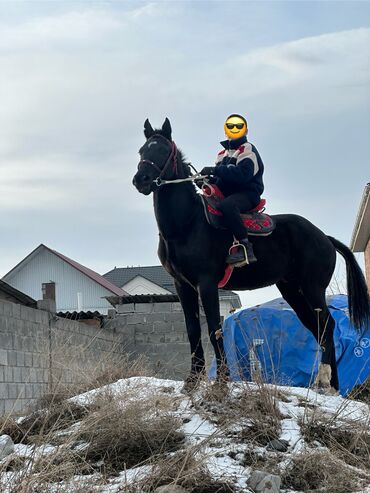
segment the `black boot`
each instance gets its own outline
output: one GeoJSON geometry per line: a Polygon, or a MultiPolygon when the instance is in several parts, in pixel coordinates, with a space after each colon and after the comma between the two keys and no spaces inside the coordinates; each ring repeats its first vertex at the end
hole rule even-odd
{"type": "Polygon", "coordinates": [[[229,254],[226,259],[226,263],[234,266],[239,267],[256,262],[257,260],[254,253],[252,243],[246,238],[242,240],[241,239],[240,244],[244,246],[246,250],[241,246],[234,246],[237,250],[233,253],[229,254]]]}

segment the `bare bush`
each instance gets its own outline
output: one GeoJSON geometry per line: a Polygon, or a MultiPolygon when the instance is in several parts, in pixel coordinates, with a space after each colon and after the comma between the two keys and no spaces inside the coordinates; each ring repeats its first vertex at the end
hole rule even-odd
{"type": "Polygon", "coordinates": [[[159,459],[153,465],[151,474],[147,475],[145,479],[127,487],[123,487],[119,493],[146,493],[153,492],[157,487],[168,485],[174,485],[181,486],[192,493],[230,493],[236,491],[233,485],[229,482],[222,480],[217,480],[213,479],[204,464],[204,458],[200,458],[199,451],[195,448],[179,452],[171,456],[166,456],[159,459]]]}
{"type": "Polygon", "coordinates": [[[337,457],[344,461],[348,464],[369,471],[370,469],[370,444],[369,421],[341,420],[338,415],[329,416],[318,412],[311,412],[299,421],[302,434],[306,441],[309,443],[317,442],[326,447],[337,457]]]}
{"type": "Polygon", "coordinates": [[[0,421],[0,432],[9,435],[15,443],[21,443],[25,444],[34,443],[43,443],[52,433],[69,427],[84,417],[88,412],[87,408],[67,400],[61,401],[52,402],[47,408],[32,413],[18,422],[11,418],[5,418],[2,424],[0,421]]]}
{"type": "Polygon", "coordinates": [[[314,451],[310,450],[293,456],[288,466],[282,474],[282,486],[283,488],[306,492],[317,491],[328,493],[347,493],[357,491],[363,484],[358,472],[349,467],[342,461],[334,456],[328,451],[314,451]]]}
{"type": "Polygon", "coordinates": [[[181,421],[174,417],[165,410],[158,410],[159,403],[153,399],[141,400],[123,403],[116,399],[108,398],[104,403],[104,399],[100,402],[99,407],[82,421],[78,438],[88,444],[84,452],[86,461],[97,466],[103,472],[121,471],[126,467],[132,467],[143,462],[156,455],[178,449],[183,442],[185,436],[177,430],[181,425],[181,421]]]}

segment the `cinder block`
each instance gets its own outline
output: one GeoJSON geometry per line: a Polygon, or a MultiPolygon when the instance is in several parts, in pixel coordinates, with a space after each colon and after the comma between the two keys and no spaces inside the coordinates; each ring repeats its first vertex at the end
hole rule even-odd
{"type": "Polygon", "coordinates": [[[5,399],[2,399],[0,395],[0,416],[3,416],[5,413],[5,399]]]}
{"type": "Polygon", "coordinates": [[[13,367],[13,382],[21,383],[22,381],[22,374],[21,370],[23,369],[15,367],[14,369],[13,367]]]}
{"type": "Polygon", "coordinates": [[[31,368],[23,367],[21,367],[21,382],[24,383],[29,382],[30,380],[30,372],[31,368]]]}
{"type": "Polygon", "coordinates": [[[12,315],[16,318],[20,318],[21,312],[21,305],[19,304],[14,303],[13,305],[12,303],[12,315]]]}
{"type": "Polygon", "coordinates": [[[9,367],[3,367],[4,377],[4,382],[13,382],[14,380],[13,371],[13,367],[7,366],[9,367]]]}
{"type": "Polygon", "coordinates": [[[8,395],[10,399],[17,399],[25,397],[25,388],[24,384],[10,383],[8,385],[8,395]]]}
{"type": "Polygon", "coordinates": [[[184,342],[184,340],[183,335],[175,332],[167,332],[169,333],[165,334],[165,342],[167,343],[171,343],[184,342]]]}
{"type": "Polygon", "coordinates": [[[8,365],[11,366],[17,366],[17,351],[8,351],[8,365]]]}
{"type": "Polygon", "coordinates": [[[185,322],[185,319],[183,313],[179,312],[173,312],[171,313],[166,313],[165,316],[165,321],[170,322],[185,322]]]}
{"type": "Polygon", "coordinates": [[[187,334],[187,331],[185,321],[180,321],[182,322],[173,322],[171,325],[172,330],[175,332],[177,332],[183,334],[187,334]]]}
{"type": "Polygon", "coordinates": [[[8,317],[12,316],[13,312],[12,305],[14,305],[10,302],[3,301],[3,314],[8,317]]]}
{"type": "Polygon", "coordinates": [[[8,352],[4,349],[0,349],[0,365],[3,366],[7,366],[8,364],[8,352]]]}
{"type": "Polygon", "coordinates": [[[25,357],[23,352],[21,351],[16,351],[16,366],[21,367],[25,366],[25,357]]]}
{"type": "Polygon", "coordinates": [[[172,303],[170,302],[164,302],[162,303],[153,303],[153,311],[159,313],[164,313],[171,312],[172,310],[172,303]]]}
{"type": "Polygon", "coordinates": [[[138,313],[152,313],[153,311],[153,303],[135,303],[135,312],[138,313]]]}
{"type": "Polygon", "coordinates": [[[31,367],[33,362],[32,353],[30,352],[24,354],[24,365],[27,367],[31,367]]]}
{"type": "Polygon", "coordinates": [[[167,333],[171,331],[171,324],[163,320],[158,322],[153,323],[153,331],[157,333],[163,333],[163,334],[167,333]]]}
{"type": "Polygon", "coordinates": [[[49,315],[47,311],[37,309],[35,315],[35,319],[36,323],[44,325],[48,325],[49,323],[49,315]]]}
{"type": "Polygon", "coordinates": [[[178,311],[182,312],[183,310],[180,302],[175,302],[173,303],[172,304],[171,311],[174,312],[178,312],[178,311]]]}
{"type": "Polygon", "coordinates": [[[36,397],[38,397],[34,392],[34,384],[28,383],[24,385],[24,397],[27,399],[32,399],[36,397]]]}
{"type": "Polygon", "coordinates": [[[153,344],[158,344],[165,343],[165,334],[155,333],[156,332],[149,334],[146,337],[146,342],[153,344]]]}
{"type": "Polygon", "coordinates": [[[153,323],[160,322],[164,322],[165,320],[165,313],[151,313],[146,316],[146,323],[152,324],[153,323]]]}
{"type": "Polygon", "coordinates": [[[135,305],[132,303],[128,304],[123,304],[116,306],[116,309],[118,314],[129,313],[135,313],[135,305]]]}
{"type": "Polygon", "coordinates": [[[13,347],[13,338],[11,334],[7,333],[0,333],[0,347],[3,349],[12,349],[13,347]]]}
{"type": "Polygon", "coordinates": [[[126,322],[128,325],[145,324],[147,323],[147,316],[148,315],[135,313],[136,314],[127,315],[126,320],[126,322]]]}
{"type": "Polygon", "coordinates": [[[138,324],[136,325],[135,326],[135,335],[138,334],[149,334],[155,332],[154,327],[153,325],[147,324],[138,324]]]}
{"type": "Polygon", "coordinates": [[[8,399],[9,397],[9,388],[8,383],[0,383],[0,399],[8,399]]]}

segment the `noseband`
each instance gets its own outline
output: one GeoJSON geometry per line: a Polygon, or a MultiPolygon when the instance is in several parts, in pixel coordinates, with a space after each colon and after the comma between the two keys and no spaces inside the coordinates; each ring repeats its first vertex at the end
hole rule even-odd
{"type": "Polygon", "coordinates": [[[171,144],[171,151],[169,156],[162,169],[158,168],[160,167],[152,161],[147,159],[141,159],[138,165],[138,171],[143,164],[148,164],[154,168],[154,169],[160,173],[154,181],[158,187],[162,184],[162,178],[167,171],[172,162],[173,166],[172,170],[175,177],[177,175],[178,170],[177,167],[177,147],[174,141],[170,141],[160,134],[156,134],[151,136],[148,140],[149,141],[154,138],[160,138],[164,139],[171,144]]]}

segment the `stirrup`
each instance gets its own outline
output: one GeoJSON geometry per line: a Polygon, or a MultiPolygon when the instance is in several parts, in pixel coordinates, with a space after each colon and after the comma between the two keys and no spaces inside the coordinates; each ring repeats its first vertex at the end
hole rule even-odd
{"type": "Polygon", "coordinates": [[[234,267],[242,267],[246,265],[249,265],[249,261],[247,253],[246,246],[238,240],[234,238],[233,244],[232,245],[229,249],[228,253],[230,254],[228,255],[232,255],[232,250],[235,248],[241,248],[244,254],[244,260],[231,265],[234,267]]]}

